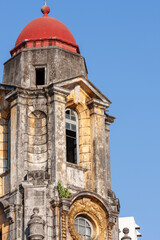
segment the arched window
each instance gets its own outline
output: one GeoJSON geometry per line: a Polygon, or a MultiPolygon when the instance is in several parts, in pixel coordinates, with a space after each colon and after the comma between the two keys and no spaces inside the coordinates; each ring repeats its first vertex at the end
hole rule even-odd
{"type": "Polygon", "coordinates": [[[78,218],[77,216],[74,222],[74,226],[77,233],[81,236],[83,240],[87,240],[91,238],[93,235],[93,229],[92,225],[86,218],[82,216],[78,216],[78,218]]]}
{"type": "Polygon", "coordinates": [[[77,116],[75,112],[71,109],[67,109],[66,112],[66,154],[67,162],[68,162],[72,163],[77,164],[78,160],[77,162],[78,153],[77,155],[77,149],[78,143],[77,145],[78,137],[78,129],[77,116]]]}

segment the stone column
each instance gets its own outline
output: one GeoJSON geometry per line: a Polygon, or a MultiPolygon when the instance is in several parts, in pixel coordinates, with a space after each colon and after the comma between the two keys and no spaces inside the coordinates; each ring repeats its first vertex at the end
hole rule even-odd
{"type": "Polygon", "coordinates": [[[60,216],[59,201],[54,200],[51,202],[53,214],[53,238],[54,240],[58,240],[59,239],[60,231],[59,224],[60,226],[59,220],[60,216]]]}
{"type": "Polygon", "coordinates": [[[60,240],[67,240],[67,230],[66,232],[67,226],[67,222],[66,218],[68,213],[70,204],[70,200],[68,199],[63,198],[62,200],[61,198],[60,205],[60,240]]]}
{"type": "Polygon", "coordinates": [[[52,88],[48,91],[50,91],[50,108],[52,108],[52,111],[48,111],[50,112],[49,121],[49,142],[51,138],[52,139],[52,143],[50,142],[49,150],[51,153],[51,174],[52,182],[53,182],[57,185],[58,181],[60,181],[63,187],[67,187],[67,179],[66,158],[66,144],[65,115],[66,97],[68,94],[68,90],[56,87],[52,88]]]}
{"type": "Polygon", "coordinates": [[[14,201],[15,207],[15,217],[14,226],[15,227],[11,226],[11,230],[13,227],[12,235],[11,233],[10,239],[15,239],[20,240],[22,237],[22,223],[21,219],[22,215],[21,202],[21,197],[18,191],[17,192],[20,183],[18,179],[22,178],[23,168],[21,164],[21,160],[23,163],[23,159],[19,156],[20,153],[20,149],[23,151],[23,148],[21,149],[21,145],[22,143],[21,138],[22,128],[21,130],[22,124],[22,120],[21,115],[22,117],[21,108],[21,104],[19,99],[19,95],[17,91],[14,91],[7,95],[6,99],[10,104],[10,140],[11,138],[10,147],[10,193],[15,192],[14,197],[11,193],[10,198],[10,202],[14,201]]]}
{"type": "Polygon", "coordinates": [[[17,153],[17,144],[18,140],[17,133],[18,129],[17,128],[17,99],[15,99],[11,102],[11,106],[10,121],[11,121],[10,126],[10,139],[11,137],[10,156],[11,161],[10,164],[10,190],[11,192],[16,190],[17,186],[17,170],[18,172],[17,163],[17,158],[18,160],[17,153]]]}
{"type": "Polygon", "coordinates": [[[111,240],[111,235],[112,231],[111,233],[112,227],[109,223],[108,230],[108,240],[111,240]]]}
{"type": "Polygon", "coordinates": [[[22,91],[18,89],[16,91],[12,92],[8,95],[6,99],[10,102],[10,141],[11,139],[10,148],[10,160],[11,158],[10,165],[10,190],[11,192],[16,190],[21,182],[24,176],[25,154],[25,138],[26,118],[26,108],[27,110],[26,103],[26,97],[22,91]]]}
{"type": "Polygon", "coordinates": [[[93,168],[94,182],[94,186],[95,192],[102,196],[102,197],[106,197],[107,192],[106,181],[106,166],[105,157],[106,159],[105,152],[105,118],[104,111],[106,107],[106,105],[100,101],[93,99],[87,103],[90,110],[91,128],[91,135],[92,151],[92,155],[94,170],[93,168]]]}
{"type": "Polygon", "coordinates": [[[109,128],[110,124],[114,122],[115,117],[111,116],[107,114],[106,113],[105,120],[105,137],[106,145],[105,143],[106,158],[105,157],[106,161],[106,171],[107,175],[106,173],[107,183],[107,190],[110,189],[111,189],[111,176],[110,161],[110,145],[109,132],[110,132],[109,128]]]}

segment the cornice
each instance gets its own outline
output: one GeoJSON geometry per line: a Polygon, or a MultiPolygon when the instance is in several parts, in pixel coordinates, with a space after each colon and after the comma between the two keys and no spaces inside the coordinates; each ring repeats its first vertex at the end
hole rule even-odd
{"type": "Polygon", "coordinates": [[[105,120],[106,124],[110,125],[110,124],[114,123],[114,120],[115,122],[116,117],[110,115],[105,112],[105,120]]]}

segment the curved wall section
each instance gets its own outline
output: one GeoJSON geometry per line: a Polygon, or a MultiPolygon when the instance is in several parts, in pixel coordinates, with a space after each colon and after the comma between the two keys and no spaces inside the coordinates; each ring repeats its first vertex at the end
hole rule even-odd
{"type": "Polygon", "coordinates": [[[30,165],[30,169],[33,170],[46,170],[47,166],[47,119],[45,113],[42,112],[37,110],[37,111],[32,112],[28,117],[28,163],[30,165]]]}

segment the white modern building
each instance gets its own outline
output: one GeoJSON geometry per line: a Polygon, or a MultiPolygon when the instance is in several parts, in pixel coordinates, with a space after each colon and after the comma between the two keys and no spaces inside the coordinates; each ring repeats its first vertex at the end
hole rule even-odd
{"type": "Polygon", "coordinates": [[[120,217],[119,220],[119,240],[128,239],[134,240],[138,240],[138,238],[142,236],[139,232],[140,227],[136,224],[134,217],[120,217]],[[128,229],[129,231],[126,230],[128,229]]]}

